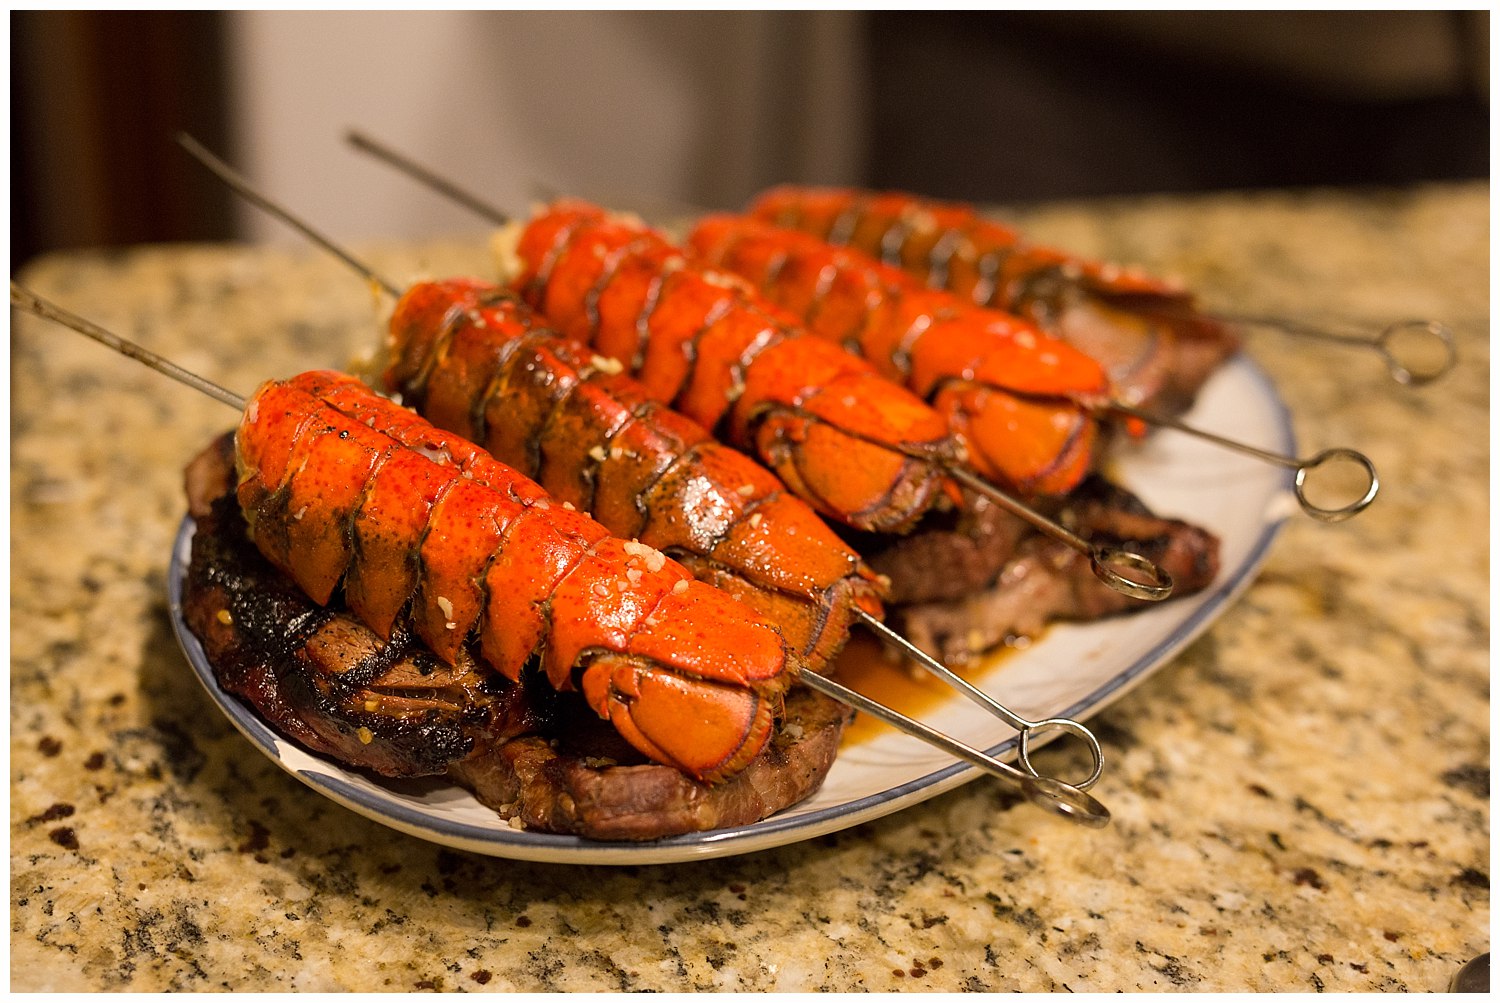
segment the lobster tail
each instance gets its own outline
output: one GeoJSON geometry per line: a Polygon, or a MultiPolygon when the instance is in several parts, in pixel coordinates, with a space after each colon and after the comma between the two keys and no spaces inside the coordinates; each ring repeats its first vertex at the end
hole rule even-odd
{"type": "Polygon", "coordinates": [[[1100,366],[1081,352],[1019,319],[956,302],[950,294],[924,288],[904,273],[850,249],[833,246],[807,234],[778,228],[749,217],[715,216],[703,220],[689,237],[689,246],[701,259],[742,276],[775,304],[795,314],[812,333],[869,361],[883,376],[901,383],[947,418],[950,428],[967,442],[970,463],[980,474],[1029,494],[1059,494],[1074,487],[1092,465],[1099,424],[1089,407],[1108,396],[1109,382],[1100,366]]]}
{"type": "Polygon", "coordinates": [[[727,273],[692,264],[661,235],[585,204],[565,201],[534,218],[519,236],[514,256],[521,266],[513,286],[561,332],[620,362],[653,396],[763,460],[800,496],[828,516],[861,528],[893,531],[908,527],[941,494],[941,465],[963,455],[942,418],[909,393],[883,380],[869,364],[844,356],[807,337],[791,316],[765,306],[744,282],[727,273]]]}
{"type": "Polygon", "coordinates": [[[386,630],[395,596],[413,630],[445,664],[455,664],[472,636],[489,666],[514,681],[535,653],[553,687],[607,693],[592,702],[598,714],[623,725],[620,733],[648,757],[670,749],[670,763],[705,781],[726,777],[759,754],[795,670],[778,633],[731,597],[691,579],[686,570],[650,548],[613,538],[592,519],[551,503],[539,487],[457,437],[445,434],[344,376],[314,373],[262,386],[246,408],[237,436],[238,497],[259,550],[321,605],[342,581],[386,630]],[[683,709],[682,738],[667,725],[683,709]],[[720,711],[704,715],[704,693],[720,711]],[[600,675],[615,681],[601,690],[600,675]]]}
{"type": "Polygon", "coordinates": [[[538,480],[555,501],[592,514],[609,532],[680,560],[698,578],[725,590],[780,627],[790,647],[816,671],[840,649],[853,608],[880,615],[880,583],[855,553],[773,475],[743,455],[718,443],[700,426],[654,400],[619,364],[541,326],[529,310],[494,285],[462,279],[414,285],[401,299],[391,320],[389,386],[438,424],[483,444],[492,454],[538,480]]]}
{"type": "Polygon", "coordinates": [[[848,189],[803,189],[785,186],[765,192],[751,205],[750,214],[762,221],[811,234],[832,243],[858,250],[907,273],[929,288],[947,290],[964,302],[1017,314],[1072,344],[1102,363],[1122,400],[1162,410],[1182,409],[1220,361],[1237,350],[1237,341],[1225,325],[1199,311],[1192,295],[1181,287],[1139,272],[1028,244],[1011,229],[979,216],[971,206],[894,193],[861,192],[848,189]]]}

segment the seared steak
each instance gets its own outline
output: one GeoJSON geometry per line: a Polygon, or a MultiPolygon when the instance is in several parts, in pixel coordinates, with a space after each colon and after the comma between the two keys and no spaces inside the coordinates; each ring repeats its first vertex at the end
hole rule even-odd
{"type": "MultiPolygon", "coordinates": [[[[1086,557],[1023,524],[1021,520],[980,499],[961,512],[930,520],[910,536],[888,541],[882,550],[865,551],[870,566],[891,578],[892,620],[913,642],[950,663],[964,663],[1011,638],[1034,636],[1054,620],[1088,620],[1145,606],[1144,602],[1121,595],[1095,577],[1086,557]]],[[[1093,474],[1061,502],[1051,502],[1049,514],[1076,533],[1095,542],[1123,546],[1154,561],[1174,578],[1174,596],[1185,596],[1205,588],[1217,575],[1219,542],[1213,534],[1182,521],[1156,516],[1132,493],[1093,474]]]]}
{"type": "Polygon", "coordinates": [[[1238,339],[1222,324],[1192,316],[1191,307],[1169,297],[1116,295],[1078,296],[1059,290],[1049,302],[1033,305],[1053,319],[1057,330],[1067,342],[1101,363],[1119,400],[1161,415],[1177,415],[1188,409],[1209,377],[1238,350],[1238,339]]]}
{"type": "Polygon", "coordinates": [[[981,495],[965,491],[963,507],[929,513],[912,533],[902,537],[869,535],[860,540],[861,552],[874,570],[890,578],[888,605],[899,607],[919,602],[959,601],[994,583],[1023,541],[1035,531],[1021,519],[1011,515],[981,495]]]}
{"type": "Polygon", "coordinates": [[[232,457],[225,437],[194,461],[186,475],[197,526],[183,595],[184,620],[202,643],[222,688],[246,700],[278,732],[344,763],[394,777],[442,774],[450,763],[472,753],[479,742],[536,729],[544,708],[522,688],[483,670],[465,653],[455,666],[445,666],[403,631],[385,643],[346,612],[315,605],[263,558],[247,537],[231,484],[232,457]]]}
{"type": "Polygon", "coordinates": [[[575,833],[604,840],[644,840],[674,834],[748,824],[798,802],[817,790],[834,760],[843,731],[854,711],[803,686],[795,686],[786,697],[786,715],[775,736],[756,760],[730,780],[710,788],[669,767],[642,762],[636,755],[622,761],[574,752],[567,738],[556,747],[543,736],[530,736],[497,744],[453,766],[451,775],[502,815],[519,816],[528,828],[575,833]]]}
{"type": "Polygon", "coordinates": [[[462,651],[455,666],[445,666],[405,633],[385,643],[335,603],[319,608],[268,563],[248,540],[234,494],[231,439],[226,435],[197,458],[186,471],[190,511],[198,521],[184,591],[184,619],[204,647],[221,687],[247,701],[276,731],[342,763],[392,777],[447,774],[485,803],[528,828],[607,840],[642,840],[756,821],[801,800],[818,788],[833,761],[851,710],[799,686],[788,696],[786,717],[763,753],[733,780],[709,788],[670,768],[647,763],[572,692],[559,693],[545,684],[510,683],[462,651]]]}

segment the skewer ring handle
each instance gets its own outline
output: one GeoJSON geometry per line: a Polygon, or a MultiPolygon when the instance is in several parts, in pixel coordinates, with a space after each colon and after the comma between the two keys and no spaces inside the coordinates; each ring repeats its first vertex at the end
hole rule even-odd
{"type": "Polygon", "coordinates": [[[1457,355],[1453,332],[1447,325],[1437,321],[1408,320],[1391,324],[1383,330],[1374,343],[1392,378],[1401,385],[1415,387],[1433,382],[1451,370],[1456,365],[1457,355]],[[1401,356],[1408,353],[1400,350],[1402,345],[1418,345],[1421,351],[1430,351],[1437,346],[1442,350],[1441,360],[1435,365],[1422,365],[1412,369],[1416,362],[1408,355],[1408,362],[1403,362],[1401,356]]]}
{"type": "Polygon", "coordinates": [[[1046,779],[1033,765],[1030,759],[1032,739],[1045,731],[1061,731],[1081,739],[1088,747],[1091,760],[1091,771],[1086,780],[1071,786],[1081,791],[1087,791],[1097,783],[1103,772],[1103,756],[1100,744],[1094,734],[1079,722],[1069,718],[1051,718],[1029,723],[1020,730],[1017,754],[1018,762],[1033,778],[1046,779]]]}
{"type": "Polygon", "coordinates": [[[1022,793],[1033,804],[1050,812],[1091,828],[1105,827],[1110,820],[1110,812],[1099,801],[1080,789],[1062,782],[1042,777],[1027,777],[1021,784],[1022,793]]]}
{"type": "Polygon", "coordinates": [[[1353,449],[1339,447],[1322,451],[1296,468],[1295,491],[1298,502],[1307,514],[1321,521],[1331,523],[1345,520],[1362,511],[1375,499],[1380,487],[1378,476],[1373,463],[1367,456],[1353,449]],[[1312,502],[1307,496],[1305,488],[1308,475],[1314,470],[1332,460],[1346,460],[1354,462],[1363,468],[1367,477],[1367,487],[1362,496],[1349,504],[1336,508],[1322,507],[1312,502]]]}
{"type": "Polygon", "coordinates": [[[1089,552],[1091,567],[1095,576],[1120,593],[1142,600],[1159,601],[1168,598],[1172,594],[1173,582],[1170,574],[1142,555],[1120,548],[1100,545],[1093,547],[1089,552]],[[1140,574],[1135,577],[1127,577],[1116,568],[1129,569],[1140,574]]]}

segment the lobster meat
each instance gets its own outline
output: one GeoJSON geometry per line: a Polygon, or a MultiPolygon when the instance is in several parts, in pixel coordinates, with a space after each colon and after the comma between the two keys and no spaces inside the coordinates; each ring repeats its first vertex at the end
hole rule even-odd
{"type": "Polygon", "coordinates": [[[803,232],[778,228],[752,216],[715,215],[701,219],[684,244],[698,259],[742,276],[770,301],[798,316],[809,330],[869,360],[884,375],[929,401],[969,443],[971,464],[983,475],[1029,494],[1062,494],[1075,487],[1094,464],[1094,451],[1100,436],[1099,408],[1110,399],[1111,386],[1102,368],[1091,357],[1019,318],[968,304],[942,290],[927,289],[907,274],[848,248],[834,246],[803,232]]]}
{"type": "Polygon", "coordinates": [[[615,362],[542,326],[534,314],[505,289],[473,278],[412,284],[398,301],[390,321],[384,384],[432,423],[477,444],[503,463],[535,479],[556,501],[588,513],[615,536],[636,540],[681,562],[694,576],[730,593],[777,627],[806,668],[819,672],[841,649],[856,610],[880,617],[882,582],[820,518],[758,463],[713,439],[702,427],[655,400],[615,362]]]}
{"type": "Polygon", "coordinates": [[[579,688],[591,708],[645,756],[708,783],[728,778],[756,757],[767,740],[797,667],[776,631],[727,594],[694,580],[687,570],[650,547],[610,536],[597,522],[550,500],[543,489],[459,437],[441,431],[342,373],[314,372],[262,385],[245,408],[237,434],[238,497],[250,535],[263,555],[321,606],[341,583],[349,608],[382,639],[406,624],[444,664],[454,664],[473,633],[483,662],[513,682],[535,652],[552,688],[579,688]]]}
{"type": "Polygon", "coordinates": [[[760,457],[794,492],[825,514],[860,529],[885,532],[903,531],[945,494],[944,469],[964,458],[964,447],[941,416],[910,393],[882,378],[870,364],[805,333],[792,317],[764,303],[744,281],[725,272],[694,265],[662,235],[588,204],[571,200],[554,204],[528,222],[514,247],[513,288],[563,335],[588,343],[600,354],[618,361],[641,382],[648,396],[668,404],[730,443],[760,457]]]}
{"type": "Polygon", "coordinates": [[[748,214],[779,227],[801,230],[837,245],[852,247],[914,275],[931,288],[946,289],[963,299],[1024,317],[1099,360],[1126,401],[1166,412],[1185,409],[1213,368],[1237,349],[1237,341],[1224,324],[1198,311],[1191,293],[1146,274],[1028,244],[1013,230],[981,217],[972,206],[893,192],[865,192],[852,189],[782,186],[761,194],[750,206],[748,214]]]}

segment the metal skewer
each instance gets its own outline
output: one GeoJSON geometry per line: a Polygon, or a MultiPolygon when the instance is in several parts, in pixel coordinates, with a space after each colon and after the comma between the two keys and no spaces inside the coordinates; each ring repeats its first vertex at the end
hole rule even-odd
{"type": "MultiPolygon", "coordinates": [[[[1049,810],[1062,811],[1056,805],[1068,803],[1067,813],[1081,822],[1103,810],[1102,821],[1086,823],[1102,825],[1109,815],[1095,800],[1088,808],[1084,792],[1095,784],[1103,771],[1102,751],[1096,737],[1083,725],[1070,719],[1052,719],[1033,723],[977,689],[870,614],[856,609],[859,620],[985,709],[1019,731],[1018,754],[1026,772],[1005,765],[1005,778],[1027,777],[1044,785],[1035,792],[1022,788],[1033,801],[1040,799],[1049,810]],[[1075,786],[1041,776],[1030,761],[1029,751],[1033,735],[1053,729],[1083,737],[1091,756],[1090,773],[1084,782],[1075,786]]],[[[183,136],[178,139],[187,150],[234,189],[260,207],[290,225],[318,246],[329,250],[361,276],[399,298],[400,289],[369,266],[333,243],[330,239],[249,185],[243,178],[189,137],[183,136]]],[[[855,706],[904,731],[994,773],[997,761],[862,695],[855,706]]],[[[841,693],[854,693],[808,671],[810,685],[834,696],[826,687],[837,687],[841,693]]]]}
{"type": "MultiPolygon", "coordinates": [[[[1288,334],[1369,350],[1381,359],[1394,383],[1415,388],[1435,381],[1453,369],[1458,360],[1454,333],[1448,325],[1434,320],[1407,320],[1391,323],[1372,335],[1370,325],[1345,321],[1332,323],[1343,331],[1302,320],[1272,315],[1196,310],[1189,312],[1167,311],[1164,315],[1190,321],[1198,317],[1236,326],[1268,328],[1288,334]]],[[[352,146],[394,162],[400,161],[402,168],[450,197],[502,225],[506,220],[492,206],[478,201],[473,195],[358,132],[351,131],[346,138],[352,146]]],[[[538,199],[547,202],[555,201],[562,193],[542,182],[532,182],[538,199]]],[[[703,212],[674,202],[670,211],[681,217],[703,212]]],[[[1140,420],[1151,421],[1149,416],[1138,416],[1140,420]]]]}
{"type": "MultiPolygon", "coordinates": [[[[1030,802],[1056,815],[1090,827],[1103,827],[1110,819],[1108,809],[1081,788],[1037,774],[1027,760],[1029,774],[824,677],[808,671],[798,676],[810,687],[869,714],[913,736],[1017,786],[1030,802]]],[[[248,405],[246,399],[185,369],[170,360],[121,337],[46,300],[12,281],[10,291],[12,305],[81,333],[223,403],[242,411],[248,405]]],[[[1092,735],[1075,723],[1076,730],[1088,736],[1097,755],[1098,746],[1092,735]]],[[[1098,776],[1099,765],[1096,760],[1094,775],[1087,781],[1091,785],[1098,776]]]]}
{"type": "Polygon", "coordinates": [[[1323,522],[1340,522],[1358,513],[1373,501],[1379,491],[1380,483],[1374,464],[1366,455],[1352,449],[1340,447],[1324,450],[1307,459],[1301,459],[1272,452],[1186,425],[1171,418],[1149,416],[1134,408],[1123,405],[1111,405],[1110,409],[1127,416],[1149,421],[1160,426],[1184,432],[1219,445],[1295,471],[1294,492],[1301,507],[1310,516],[1323,522]],[[1354,501],[1338,507],[1324,507],[1313,502],[1306,493],[1309,474],[1333,461],[1346,461],[1362,467],[1366,481],[1364,493],[1354,501]]]}
{"type": "Polygon", "coordinates": [[[249,405],[247,399],[180,366],[169,359],[124,338],[43,298],[12,280],[10,284],[10,301],[13,306],[71,329],[141,363],[146,366],[237,410],[242,411],[249,405]]]}
{"type": "MultiPolygon", "coordinates": [[[[1114,590],[1134,598],[1149,601],[1160,601],[1170,596],[1173,585],[1170,574],[1143,555],[1121,548],[1094,545],[966,468],[948,464],[939,464],[946,474],[1089,559],[1093,574],[1114,590]]],[[[351,144],[387,162],[425,184],[471,208],[496,225],[506,225],[512,218],[468,191],[360,132],[351,129],[345,136],[351,144]]],[[[916,456],[928,462],[930,458],[916,456]]]]}
{"type": "Polygon", "coordinates": [[[1270,328],[1296,335],[1370,350],[1380,357],[1392,379],[1403,386],[1418,387],[1435,381],[1451,370],[1457,363],[1457,351],[1453,332],[1448,325],[1432,320],[1404,320],[1387,325],[1378,334],[1337,332],[1307,322],[1269,315],[1214,312],[1208,316],[1232,324],[1270,328]]]}
{"type": "MultiPolygon", "coordinates": [[[[1341,521],[1363,510],[1374,498],[1380,487],[1373,463],[1361,453],[1342,447],[1323,451],[1308,461],[1284,456],[1193,427],[1185,423],[1112,401],[1099,404],[1078,403],[1081,409],[1122,414],[1152,425],[1170,428],[1259,459],[1297,471],[1296,496],[1301,507],[1312,517],[1325,522],[1341,521]],[[1363,467],[1368,476],[1366,487],[1358,499],[1334,509],[1313,504],[1304,492],[1304,483],[1311,470],[1334,458],[1351,460],[1363,467]]],[[[1158,600],[1170,595],[1171,579],[1140,555],[1111,548],[1102,552],[970,472],[954,469],[953,476],[1089,558],[1095,575],[1118,591],[1139,599],[1158,600]],[[1141,572],[1153,580],[1143,581],[1120,573],[1124,567],[1141,572]]],[[[476,195],[360,131],[348,130],[345,139],[355,148],[372,155],[501,226],[511,223],[511,216],[476,195]]],[[[1388,340],[1401,325],[1394,325],[1380,340],[1388,340]]],[[[1394,359],[1383,343],[1378,346],[1393,363],[1394,359]]],[[[1324,337],[1345,340],[1325,333],[1324,337]]],[[[1451,335],[1446,336],[1451,348],[1451,335]]]]}
{"type": "Polygon", "coordinates": [[[813,672],[804,672],[798,677],[813,689],[865,712],[956,757],[1015,784],[1032,804],[1087,827],[1102,827],[1109,822],[1109,811],[1093,797],[1077,786],[1023,771],[975,749],[840,684],[813,672]]]}
{"type": "Polygon", "coordinates": [[[1030,746],[1036,735],[1053,730],[1075,735],[1087,744],[1091,758],[1091,772],[1088,778],[1072,786],[1086,791],[1096,783],[1102,772],[1103,756],[1098,740],[1089,729],[1073,719],[1056,717],[1033,722],[1019,715],[967,681],[880,620],[862,610],[856,610],[859,618],[870,630],[897,647],[926,670],[960,691],[1018,731],[1018,759],[1031,776],[1042,776],[1030,762],[1030,746]]]}

